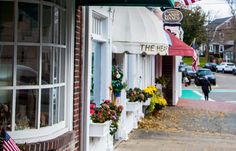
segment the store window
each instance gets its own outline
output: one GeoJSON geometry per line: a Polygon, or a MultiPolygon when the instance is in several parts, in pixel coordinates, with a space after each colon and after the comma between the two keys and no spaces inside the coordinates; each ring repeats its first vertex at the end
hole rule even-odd
{"type": "Polygon", "coordinates": [[[4,118],[1,117],[0,122],[0,126],[6,127],[7,130],[13,132],[24,132],[31,129],[39,130],[43,127],[44,128],[56,125],[59,125],[63,123],[62,128],[66,126],[65,121],[66,85],[66,58],[67,54],[66,35],[67,30],[66,23],[66,0],[40,1],[32,1],[22,2],[18,0],[13,0],[11,1],[0,1],[0,109],[4,108],[4,118]]]}

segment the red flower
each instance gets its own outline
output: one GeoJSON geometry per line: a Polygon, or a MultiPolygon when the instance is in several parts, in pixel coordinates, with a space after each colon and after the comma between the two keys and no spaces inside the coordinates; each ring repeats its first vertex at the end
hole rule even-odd
{"type": "Polygon", "coordinates": [[[90,115],[93,115],[95,112],[95,110],[91,109],[90,110],[90,115]]]}
{"type": "Polygon", "coordinates": [[[95,104],[90,104],[90,109],[93,109],[97,106],[95,104]]]}
{"type": "Polygon", "coordinates": [[[105,100],[105,103],[110,103],[112,101],[110,100],[105,100]]]}

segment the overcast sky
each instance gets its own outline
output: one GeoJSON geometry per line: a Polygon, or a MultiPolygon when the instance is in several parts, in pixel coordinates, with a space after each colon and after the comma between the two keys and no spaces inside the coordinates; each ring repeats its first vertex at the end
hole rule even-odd
{"type": "Polygon", "coordinates": [[[230,14],[230,9],[228,5],[225,0],[202,0],[195,3],[195,5],[197,5],[201,6],[206,13],[209,12],[210,12],[211,16],[211,20],[213,18],[222,18],[232,16],[231,12],[230,14]]]}

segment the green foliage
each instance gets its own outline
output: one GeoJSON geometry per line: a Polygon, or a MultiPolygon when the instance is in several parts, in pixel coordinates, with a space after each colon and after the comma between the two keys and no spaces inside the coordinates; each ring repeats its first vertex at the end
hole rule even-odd
{"type": "Polygon", "coordinates": [[[194,39],[195,37],[196,39],[196,43],[198,46],[203,43],[206,42],[207,38],[207,33],[205,28],[204,25],[206,19],[206,15],[205,15],[200,7],[197,7],[191,10],[183,9],[181,11],[183,14],[182,27],[184,31],[184,42],[190,45],[194,39]]]}
{"type": "Polygon", "coordinates": [[[164,88],[169,82],[171,80],[164,75],[162,76],[161,76],[155,79],[155,83],[157,84],[161,84],[164,88]]]}
{"type": "Polygon", "coordinates": [[[153,112],[155,110],[160,110],[167,106],[167,102],[161,95],[157,93],[158,94],[156,94],[152,96],[150,104],[148,108],[149,112],[153,112]]]}
{"type": "Polygon", "coordinates": [[[114,94],[122,92],[120,91],[128,86],[127,85],[127,84],[122,82],[123,77],[123,73],[122,72],[118,67],[114,66],[112,68],[112,86],[113,92],[114,94]]]}
{"type": "MultiPolygon", "coordinates": [[[[183,63],[184,63],[191,66],[193,61],[192,58],[193,57],[183,57],[183,63]]],[[[199,63],[201,64],[198,66],[203,67],[207,61],[205,57],[200,57],[199,63]]]]}

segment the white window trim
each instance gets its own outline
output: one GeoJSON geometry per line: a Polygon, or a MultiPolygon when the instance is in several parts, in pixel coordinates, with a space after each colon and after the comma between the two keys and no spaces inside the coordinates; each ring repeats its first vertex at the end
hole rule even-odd
{"type": "MultiPolygon", "coordinates": [[[[47,85],[41,85],[41,78],[39,78],[39,84],[35,86],[22,86],[16,85],[16,67],[17,63],[14,61],[13,78],[13,86],[1,86],[0,90],[13,90],[12,109],[12,126],[11,124],[12,131],[8,132],[13,139],[14,139],[16,143],[22,144],[27,143],[31,143],[53,139],[73,129],[73,112],[67,112],[69,111],[73,111],[73,92],[74,60],[67,57],[73,58],[75,53],[71,50],[74,50],[74,33],[73,28],[74,30],[74,7],[75,1],[67,1],[67,8],[66,26],[70,29],[67,29],[66,34],[66,45],[50,44],[42,43],[42,5],[40,5],[41,14],[39,19],[40,21],[40,43],[20,42],[16,43],[18,35],[17,22],[17,17],[15,17],[14,22],[15,22],[14,27],[15,32],[14,33],[14,42],[0,42],[0,45],[12,45],[14,48],[14,60],[18,59],[16,52],[18,46],[38,46],[40,47],[39,51],[42,52],[42,47],[47,46],[51,46],[59,48],[66,48],[67,44],[67,49],[65,55],[66,55],[65,60],[65,70],[70,76],[65,75],[65,81],[67,81],[67,85],[65,82],[63,83],[47,85]],[[60,87],[64,86],[65,90],[65,100],[64,115],[64,121],[59,122],[50,126],[40,128],[40,123],[36,124],[36,129],[18,130],[15,130],[15,119],[16,97],[16,90],[23,89],[35,89],[39,90],[39,95],[38,99],[41,99],[41,93],[40,88],[51,88],[60,87]],[[73,24],[68,24],[68,22],[71,23],[73,24]]],[[[49,2],[43,2],[28,0],[20,1],[21,2],[33,3],[59,7],[59,9],[66,11],[65,9],[49,2]]],[[[14,5],[15,16],[18,16],[18,0],[15,6],[14,5]]],[[[40,70],[41,68],[41,52],[39,57],[40,61],[39,68],[40,70]]],[[[38,100],[39,105],[38,106],[38,112],[40,112],[40,100],[38,100]]],[[[38,123],[40,120],[40,113],[38,116],[38,123]]],[[[41,76],[41,70],[40,71],[39,76],[41,76]]],[[[16,0],[12,0],[13,3],[16,0]]],[[[57,109],[60,110],[60,108],[57,109]]]]}

